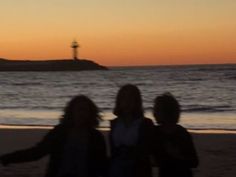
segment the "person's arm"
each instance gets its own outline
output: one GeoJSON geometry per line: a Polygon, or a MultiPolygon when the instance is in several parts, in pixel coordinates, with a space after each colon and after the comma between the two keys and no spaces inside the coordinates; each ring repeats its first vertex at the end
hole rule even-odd
{"type": "Polygon", "coordinates": [[[58,128],[56,127],[48,133],[41,141],[34,146],[28,149],[16,151],[16,152],[11,153],[3,155],[0,158],[0,162],[5,166],[9,164],[14,163],[27,162],[37,160],[41,158],[49,153],[52,145],[53,144],[53,140],[57,131],[58,128]]]}
{"type": "Polygon", "coordinates": [[[114,152],[114,147],[113,136],[114,124],[116,123],[113,123],[117,120],[113,119],[115,120],[110,121],[110,130],[108,134],[108,140],[109,150],[108,148],[109,152],[110,153],[108,153],[111,159],[112,156],[113,158],[114,152]]]}
{"type": "Polygon", "coordinates": [[[104,177],[105,177],[109,174],[107,174],[108,168],[108,154],[105,140],[104,136],[100,133],[99,132],[96,136],[96,140],[93,142],[95,143],[94,145],[96,148],[96,153],[94,155],[97,162],[96,167],[98,168],[97,172],[99,176],[104,177]]]}
{"type": "Polygon", "coordinates": [[[196,150],[191,136],[190,133],[186,132],[184,136],[182,147],[183,149],[184,157],[183,155],[184,159],[183,160],[185,161],[187,166],[191,168],[196,168],[198,166],[199,162],[196,150]]]}
{"type": "Polygon", "coordinates": [[[143,126],[142,131],[143,131],[142,136],[142,145],[143,145],[146,152],[147,153],[150,155],[151,155],[153,150],[151,149],[153,149],[154,133],[154,125],[152,121],[153,120],[151,120],[147,118],[146,119],[145,117],[143,126]]]}

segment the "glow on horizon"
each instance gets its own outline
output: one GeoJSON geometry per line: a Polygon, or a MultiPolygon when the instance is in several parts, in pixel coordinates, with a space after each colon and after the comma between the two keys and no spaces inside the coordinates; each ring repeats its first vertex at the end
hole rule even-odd
{"type": "Polygon", "coordinates": [[[110,66],[119,65],[147,65],[170,64],[193,64],[236,63],[236,0],[120,0],[119,2],[106,0],[84,0],[80,1],[74,0],[9,0],[0,2],[1,28],[0,39],[0,58],[15,59],[55,59],[72,58],[70,44],[75,37],[80,44],[79,54],[80,58],[85,58],[92,59],[101,64],[110,66]]]}

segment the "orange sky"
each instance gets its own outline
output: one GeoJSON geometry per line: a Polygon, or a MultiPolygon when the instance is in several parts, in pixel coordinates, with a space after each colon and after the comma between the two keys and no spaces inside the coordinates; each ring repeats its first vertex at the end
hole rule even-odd
{"type": "Polygon", "coordinates": [[[119,65],[147,65],[170,64],[221,63],[236,63],[236,0],[120,0],[119,2],[107,0],[83,0],[79,1],[75,0],[8,0],[10,1],[0,2],[0,22],[1,26],[0,39],[0,58],[17,59],[52,59],[71,58],[71,54],[70,44],[75,37],[82,47],[79,50],[79,57],[92,59],[101,64],[110,66],[119,65]]]}

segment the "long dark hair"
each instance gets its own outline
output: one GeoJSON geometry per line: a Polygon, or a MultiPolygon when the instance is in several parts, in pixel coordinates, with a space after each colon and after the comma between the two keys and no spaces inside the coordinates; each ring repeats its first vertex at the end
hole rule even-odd
{"type": "Polygon", "coordinates": [[[131,84],[127,84],[123,86],[122,86],[118,92],[117,96],[116,97],[115,106],[113,112],[116,116],[125,116],[123,115],[127,113],[125,112],[129,111],[132,117],[136,118],[140,118],[144,117],[142,102],[141,94],[140,91],[137,86],[131,84]],[[127,109],[123,107],[121,105],[124,100],[128,103],[125,104],[129,105],[127,109]],[[128,108],[129,110],[127,110],[128,108]]]}
{"type": "MultiPolygon", "coordinates": [[[[100,118],[101,118],[99,113],[100,113],[99,109],[98,108],[93,101],[86,96],[84,95],[78,95],[71,99],[67,104],[64,110],[64,114],[60,121],[60,124],[66,127],[72,127],[74,123],[74,119],[79,119],[82,117],[74,117],[74,113],[77,109],[79,112],[81,108],[82,109],[86,107],[86,113],[88,116],[89,114],[88,119],[84,120],[84,125],[83,126],[94,128],[94,127],[98,126],[100,118]]],[[[82,111],[84,111],[83,109],[82,111]]]]}

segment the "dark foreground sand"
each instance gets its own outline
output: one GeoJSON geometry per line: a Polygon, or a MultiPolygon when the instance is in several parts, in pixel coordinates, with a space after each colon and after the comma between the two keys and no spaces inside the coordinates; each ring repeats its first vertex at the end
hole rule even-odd
{"type": "MultiPolygon", "coordinates": [[[[191,131],[193,136],[196,147],[199,155],[200,161],[200,166],[194,170],[196,177],[236,177],[236,132],[228,131],[191,131]]],[[[44,134],[48,131],[48,129],[40,128],[31,128],[27,127],[19,129],[16,127],[8,127],[0,126],[0,155],[6,153],[14,151],[20,149],[29,147],[39,141],[44,134]]],[[[17,164],[11,165],[7,167],[2,167],[0,164],[0,177],[43,177],[44,175],[45,168],[47,161],[47,157],[35,162],[17,164]]],[[[108,132],[103,130],[105,136],[107,136],[108,132]]],[[[156,170],[154,168],[154,173],[156,170]]]]}

